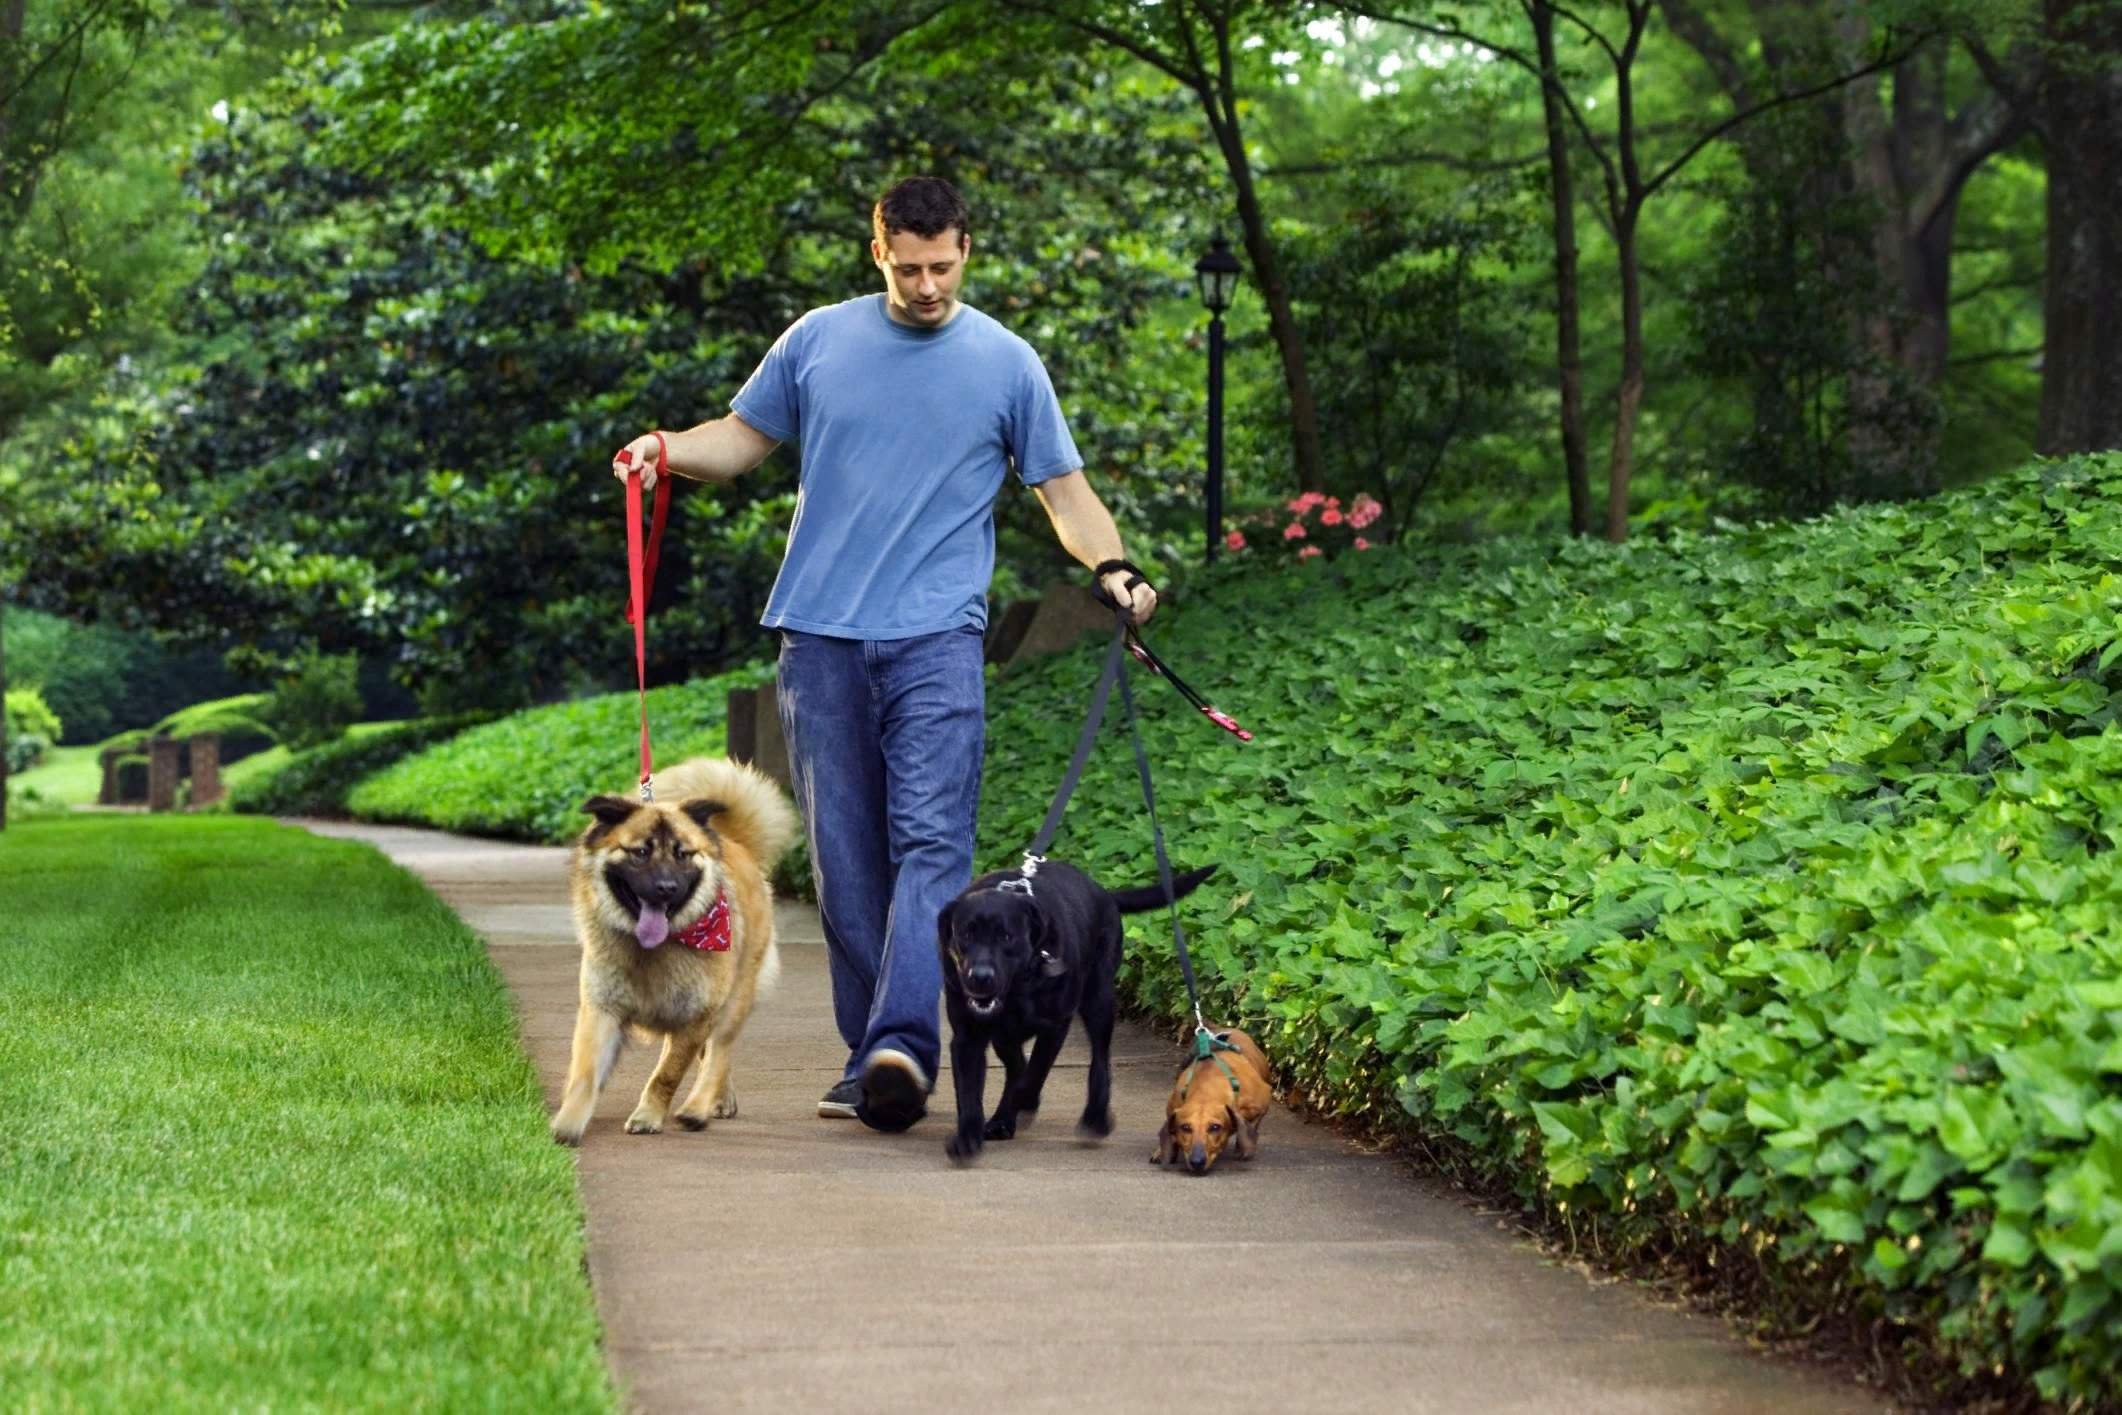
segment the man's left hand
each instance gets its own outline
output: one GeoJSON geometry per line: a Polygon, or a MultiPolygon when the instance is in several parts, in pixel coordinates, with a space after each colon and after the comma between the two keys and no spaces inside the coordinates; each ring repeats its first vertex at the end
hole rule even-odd
{"type": "Polygon", "coordinates": [[[1114,603],[1129,607],[1130,622],[1138,626],[1146,623],[1154,613],[1158,601],[1155,589],[1144,580],[1135,584],[1131,590],[1127,588],[1127,581],[1138,578],[1131,570],[1118,570],[1107,573],[1101,583],[1106,594],[1114,603]]]}

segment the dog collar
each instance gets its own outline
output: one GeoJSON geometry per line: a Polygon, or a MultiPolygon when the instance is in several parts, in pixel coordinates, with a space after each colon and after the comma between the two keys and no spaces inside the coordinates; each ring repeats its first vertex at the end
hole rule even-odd
{"type": "Polygon", "coordinates": [[[697,920],[675,935],[676,941],[696,950],[716,952],[730,951],[732,944],[731,924],[726,893],[719,888],[714,900],[707,911],[697,920]]]}

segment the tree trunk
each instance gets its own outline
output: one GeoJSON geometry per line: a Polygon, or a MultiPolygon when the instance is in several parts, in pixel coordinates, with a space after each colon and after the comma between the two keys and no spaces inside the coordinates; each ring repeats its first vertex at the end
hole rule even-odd
{"type": "Polygon", "coordinates": [[[1634,432],[1645,389],[1645,363],[1642,321],[1641,284],[1636,235],[1636,210],[1630,209],[1616,231],[1622,290],[1623,336],[1623,371],[1617,399],[1608,475],[1607,539],[1617,544],[1626,540],[1628,525],[1628,494],[1632,473],[1634,432]]]}
{"type": "Polygon", "coordinates": [[[1554,36],[1555,15],[1549,0],[1527,0],[1527,13],[1532,22],[1543,76],[1542,97],[1549,158],[1550,188],[1553,215],[1557,304],[1557,366],[1560,396],[1560,430],[1570,502],[1570,526],[1573,536],[1590,536],[1593,524],[1583,403],[1579,315],[1578,255],[1574,227],[1574,188],[1565,115],[1560,100],[1554,36]]]}
{"type": "Polygon", "coordinates": [[[2038,448],[2048,454],[2122,448],[2122,12],[2083,4],[2081,0],[2046,0],[2047,29],[2055,48],[2040,103],[2048,156],[2048,258],[2044,313],[2046,328],[2038,448]]]}
{"type": "Polygon", "coordinates": [[[7,815],[9,771],[7,721],[4,706],[6,683],[4,652],[4,603],[0,603],[0,831],[7,829],[7,815]]]}
{"type": "Polygon", "coordinates": [[[1301,334],[1260,207],[1239,124],[1227,15],[1210,17],[1218,49],[1218,72],[1213,77],[1204,72],[1197,91],[1232,178],[1243,241],[1269,314],[1271,334],[1279,350],[1290,400],[1293,453],[1299,491],[1323,491],[1324,471],[1316,405],[1309,383],[1301,334]]]}

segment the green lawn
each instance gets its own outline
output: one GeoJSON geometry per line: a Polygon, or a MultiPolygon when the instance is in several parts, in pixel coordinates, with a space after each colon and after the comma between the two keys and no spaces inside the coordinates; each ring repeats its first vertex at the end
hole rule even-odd
{"type": "Polygon", "coordinates": [[[23,824],[0,835],[0,1077],[0,1387],[10,1408],[357,1408],[612,1409],[584,1267],[582,1220],[570,1158],[547,1139],[540,1093],[516,1039],[507,996],[474,936],[417,882],[367,849],[244,818],[74,818],[23,824]]]}
{"type": "Polygon", "coordinates": [[[101,787],[101,769],[98,762],[99,747],[95,745],[49,748],[43,761],[35,767],[8,778],[10,790],[23,793],[34,791],[41,799],[68,805],[94,803],[101,787]]]}

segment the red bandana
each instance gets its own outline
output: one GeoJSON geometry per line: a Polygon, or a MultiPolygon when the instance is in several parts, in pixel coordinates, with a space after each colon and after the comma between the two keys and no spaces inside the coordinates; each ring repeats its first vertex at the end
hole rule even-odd
{"type": "Polygon", "coordinates": [[[697,950],[708,951],[729,951],[732,946],[730,918],[726,894],[718,889],[716,897],[706,913],[675,935],[676,941],[697,950]]]}

